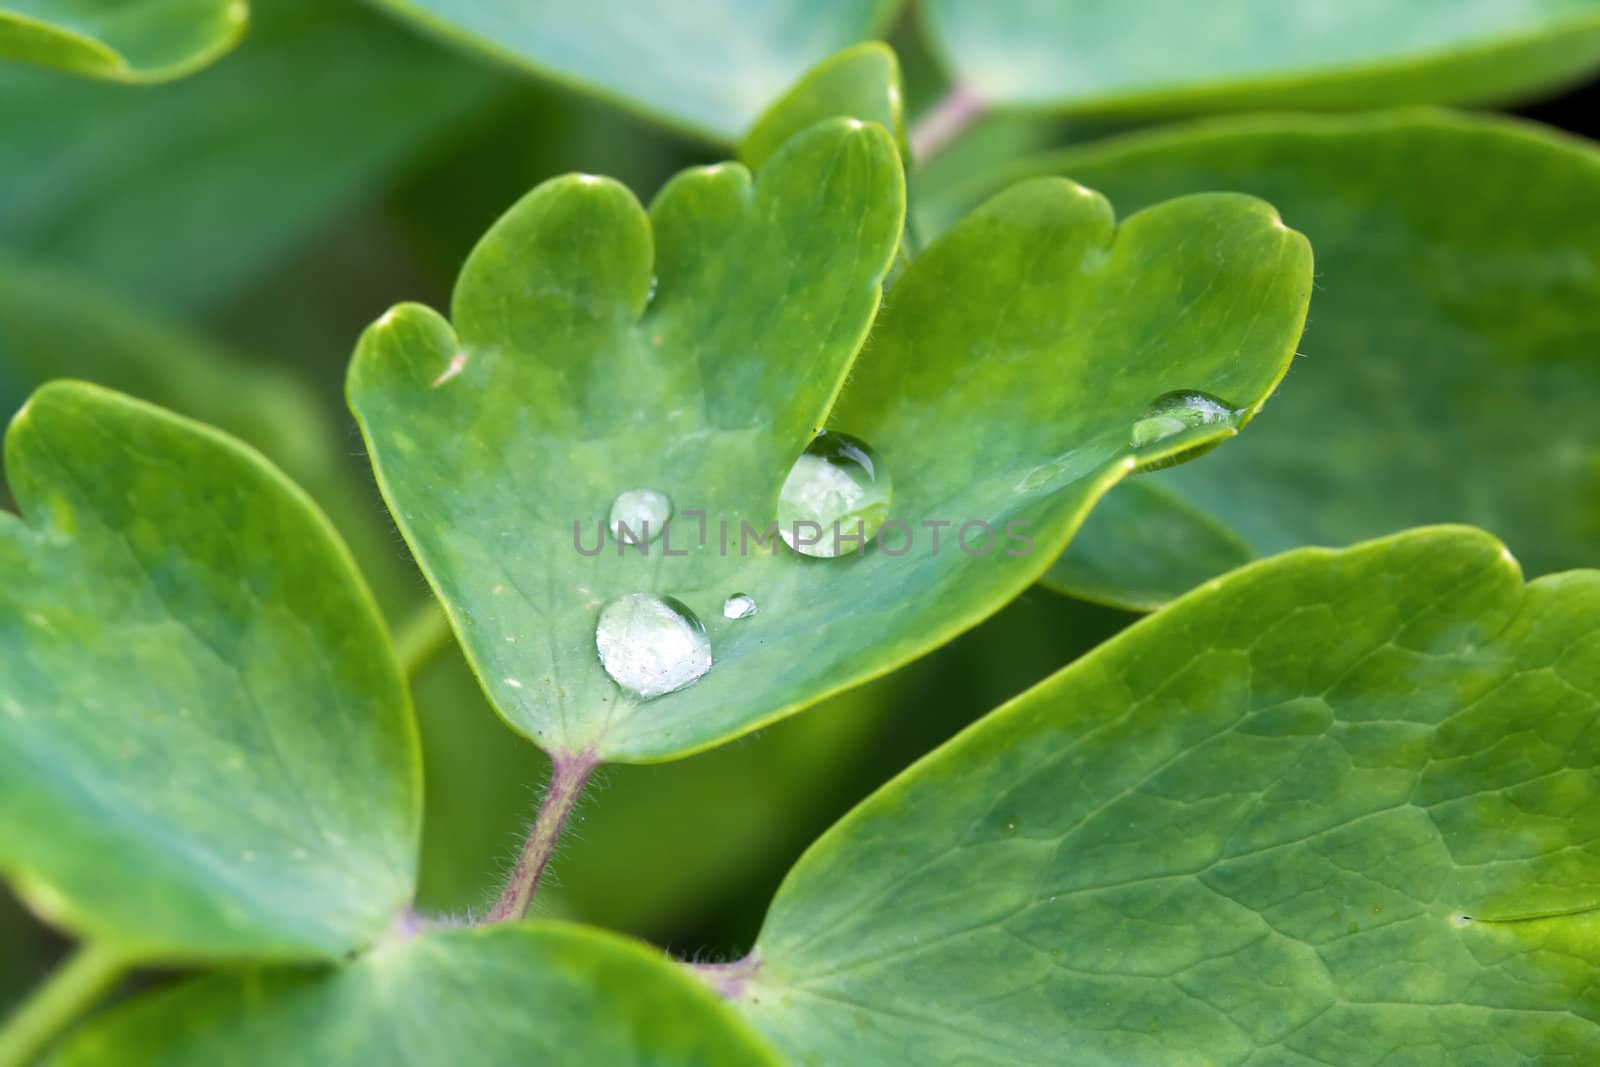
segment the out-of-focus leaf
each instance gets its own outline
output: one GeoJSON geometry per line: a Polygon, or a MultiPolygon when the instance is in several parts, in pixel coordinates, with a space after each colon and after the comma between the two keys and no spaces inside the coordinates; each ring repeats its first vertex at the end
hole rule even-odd
{"type": "Polygon", "coordinates": [[[996,105],[1076,110],[1197,111],[1255,107],[1366,107],[1408,103],[1487,102],[1530,93],[1576,77],[1600,64],[1600,0],[1340,0],[1212,0],[1201,4],[1185,0],[988,0],[927,0],[926,22],[958,81],[996,105]]]}
{"type": "Polygon", "coordinates": [[[1600,572],[1581,570],[1525,584],[1502,545],[1477,530],[1434,527],[1339,551],[1305,549],[1234,572],[1145,620],[993,714],[885,787],[815,844],[780,889],[752,957],[720,983],[794,1062],[840,1064],[1342,1064],[1582,1065],[1600,1060],[1600,777],[1600,572]]]}
{"type": "Polygon", "coordinates": [[[60,68],[78,74],[120,82],[155,82],[180,77],[212,62],[235,45],[243,33],[250,12],[246,0],[3,0],[0,4],[0,59],[60,68]]]}
{"type": "Polygon", "coordinates": [[[579,1064],[612,1067],[777,1067],[777,1060],[759,1036],[694,979],[679,972],[656,951],[599,931],[552,922],[435,931],[382,943],[348,965],[309,971],[275,970],[204,978],[130,1002],[79,1031],[57,1058],[62,1067],[165,1067],[233,1065],[271,1067],[294,1064],[430,1067],[456,1063],[485,1067],[523,1067],[530,1064],[579,1064]]]}
{"type": "Polygon", "coordinates": [[[842,51],[817,65],[760,115],[738,145],[739,160],[757,171],[782,143],[818,122],[837,116],[876,122],[890,132],[905,155],[905,138],[902,120],[902,96],[898,63],[892,50],[878,42],[867,42],[842,51]]]}
{"type": "Polygon", "coordinates": [[[394,922],[413,892],[420,817],[420,771],[408,697],[373,604],[344,548],[306,497],[257,454],[210,429],[93,385],[64,381],[42,387],[13,421],[5,439],[6,472],[22,514],[0,519],[0,808],[0,867],[36,911],[126,961],[338,957],[368,942],[394,922]]]}
{"type": "Polygon", "coordinates": [[[897,0],[671,0],[641,6],[636,0],[589,0],[580,4],[551,0],[377,0],[382,5],[444,38],[589,92],[699,136],[730,145],[742,136],[751,122],[810,67],[848,45],[877,35],[900,7],[897,0]]]}
{"type": "Polygon", "coordinates": [[[683,755],[731,738],[917,657],[1002,607],[1044,569],[1102,493],[1140,463],[1160,461],[1230,438],[1285,371],[1309,297],[1309,249],[1263,202],[1230,195],[1191,197],[1142,212],[1118,228],[1104,199],[1066,181],[1028,182],[996,198],[911,265],[877,325],[869,353],[852,367],[901,227],[898,155],[878,126],[832,120],[786,142],[754,181],[736,164],[688,172],[667,186],[647,216],[623,189],[595,178],[560,179],[535,190],[493,229],[466,264],[454,301],[456,327],[420,305],[398,307],[365,333],[351,369],[350,394],[388,501],[502,716],[548,750],[637,763],[683,755]],[[870,441],[893,476],[895,514],[913,545],[820,561],[771,545],[719,547],[718,529],[768,528],[787,470],[823,424],[870,441]],[[706,624],[716,665],[692,686],[646,701],[615,684],[596,659],[596,616],[611,600],[640,592],[678,597],[706,624]],[[697,546],[692,525],[679,525],[679,556],[578,548],[596,536],[619,492],[646,488],[668,493],[682,513],[703,508],[711,535],[697,546]],[[1139,443],[1131,433],[1154,398],[1185,387],[1224,394],[1240,409],[1234,419],[1139,443]],[[730,623],[721,606],[734,591],[753,595],[760,612],[730,623]]]}
{"type": "Polygon", "coordinates": [[[326,0],[267,0],[259,5],[249,39],[226,61],[191,78],[135,92],[17,66],[0,71],[0,247],[90,277],[143,302],[169,309],[191,309],[229,295],[339,209],[450,133],[452,125],[492,96],[502,82],[353,4],[326,0]]]}
{"type": "MultiPolygon", "coordinates": [[[[1345,544],[1427,522],[1468,521],[1502,537],[1533,575],[1589,564],[1600,554],[1600,358],[1600,217],[1588,207],[1600,201],[1600,150],[1522,123],[1427,111],[1365,117],[1236,119],[1134,136],[1034,161],[1020,171],[1070,175],[1133,207],[1199,189],[1235,188],[1270,200],[1318,249],[1317,290],[1300,361],[1244,440],[1205,462],[1148,476],[1194,510],[1227,527],[1262,555],[1305,544],[1345,544]]],[[[1150,590],[1114,591],[1119,572],[1141,588],[1148,573],[1189,574],[1206,553],[1202,543],[1172,544],[1168,560],[1152,560],[1162,543],[1129,545],[1146,558],[1114,560],[1111,532],[1090,530],[1084,543],[1102,547],[1098,560],[1064,563],[1055,580],[1097,598],[1130,603],[1150,590]],[[1100,576],[1079,584],[1086,563],[1100,576]]]]}

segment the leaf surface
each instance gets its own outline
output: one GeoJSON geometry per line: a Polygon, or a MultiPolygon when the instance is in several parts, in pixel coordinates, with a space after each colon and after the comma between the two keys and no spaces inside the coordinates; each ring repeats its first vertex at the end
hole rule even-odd
{"type": "Polygon", "coordinates": [[[795,1062],[1172,1064],[1587,1063],[1600,1056],[1600,844],[1600,571],[1554,574],[1525,586],[1510,554],[1481,531],[1440,526],[1340,550],[1303,549],[1233,572],[1146,619],[980,722],[874,795],[811,848],[779,891],[753,955],[759,962],[737,1002],[795,1062]]]}
{"type": "Polygon", "coordinates": [[[0,516],[0,751],[0,866],[41,914],[134,960],[336,957],[366,942],[391,923],[413,890],[420,811],[420,770],[408,698],[371,600],[344,549],[308,500],[260,457],[214,431],[92,385],[57,382],[38,391],[6,435],[6,472],[23,517],[0,516]]]}
{"type": "Polygon", "coordinates": [[[212,62],[235,45],[243,34],[250,14],[246,0],[7,0],[0,4],[0,59],[60,68],[76,74],[120,82],[156,82],[180,77],[212,62]]]}
{"type": "MultiPolygon", "coordinates": [[[[1225,527],[1262,555],[1306,544],[1347,544],[1419,524],[1466,521],[1502,537],[1532,575],[1594,563],[1600,540],[1600,421],[1592,416],[1600,374],[1600,221],[1582,205],[1600,202],[1600,151],[1519,122],[1421,112],[1356,118],[1271,118],[1228,120],[1118,141],[1029,163],[1022,171],[1065,173],[1134,208],[1200,189],[1232,188],[1266,198],[1313,241],[1319,259],[1315,307],[1292,373],[1242,441],[1204,462],[1147,476],[1161,490],[1179,498],[1179,509],[1225,527]]],[[[1051,582],[1119,604],[1168,599],[1193,584],[1204,541],[1163,546],[1153,540],[1117,561],[1113,531],[1092,519],[1082,544],[1100,546],[1097,575],[1085,577],[1072,551],[1051,582]],[[1171,571],[1163,596],[1144,579],[1151,572],[1171,571]]]]}
{"type": "Polygon", "coordinates": [[[552,923],[523,923],[438,931],[381,944],[350,965],[311,971],[267,971],[203,978],[138,999],[91,1023],[75,1036],[57,1059],[65,1067],[152,1064],[384,1064],[421,1067],[464,1062],[491,1067],[544,1063],[603,1064],[621,1067],[753,1067],[778,1063],[759,1037],[700,984],[649,948],[601,931],[552,923]]]}
{"type": "Polygon", "coordinates": [[[1136,450],[1129,433],[1152,399],[1172,389],[1207,388],[1250,412],[1276,384],[1299,332],[1309,288],[1309,250],[1262,202],[1226,195],[1181,199],[1116,224],[1104,199],[1066,181],[1028,182],[997,197],[912,264],[898,284],[863,357],[853,364],[902,225],[900,175],[894,145],[878,126],[836,119],[787,142],[754,182],[737,164],[689,171],[667,186],[646,215],[621,187],[581,176],[542,185],[502,219],[468,260],[454,296],[454,326],[415,304],[394,309],[362,337],[348,387],[386,498],[497,708],[512,726],[550,750],[624,761],[657,761],[710,746],[896,667],[991,615],[1044,569],[1100,494],[1135,466],[1232,437],[1234,426],[1208,425],[1136,450]],[[877,449],[894,482],[890,548],[823,561],[789,552],[769,527],[788,468],[823,425],[863,439],[877,449]],[[595,623],[604,604],[640,592],[678,598],[706,625],[715,666],[694,685],[647,702],[614,685],[596,658],[595,623]],[[647,554],[621,545],[601,530],[617,495],[645,488],[672,499],[679,524],[647,554]],[[722,618],[726,597],[749,593],[759,612],[743,620],[722,618]]]}
{"type": "Polygon", "coordinates": [[[735,143],[757,116],[811,66],[845,47],[881,32],[896,12],[899,0],[833,0],[823,5],[804,0],[670,0],[643,8],[630,0],[594,0],[581,4],[534,0],[509,5],[495,0],[380,0],[381,4],[440,37],[583,90],[686,131],[722,143],[735,143]]]}
{"type": "Polygon", "coordinates": [[[1489,102],[1525,95],[1578,77],[1600,64],[1600,0],[1408,0],[1348,0],[1334,5],[1315,0],[1189,2],[1168,0],[1131,4],[1110,0],[1000,0],[979,5],[956,0],[927,0],[926,24],[957,79],[997,106],[1128,112],[1182,112],[1261,107],[1367,107],[1402,104],[1489,102]]]}

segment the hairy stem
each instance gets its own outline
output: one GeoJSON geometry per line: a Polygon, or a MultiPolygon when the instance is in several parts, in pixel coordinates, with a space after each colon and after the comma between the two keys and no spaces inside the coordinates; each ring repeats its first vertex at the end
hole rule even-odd
{"type": "Polygon", "coordinates": [[[551,781],[507,884],[487,918],[486,922],[501,922],[524,917],[570,813],[598,761],[591,752],[572,755],[554,755],[551,781]]]}
{"type": "Polygon", "coordinates": [[[411,679],[442,652],[451,642],[453,635],[448,619],[440,606],[431,598],[393,630],[393,642],[396,656],[404,676],[411,679]]]}
{"type": "Polygon", "coordinates": [[[0,1067],[24,1067],[36,1061],[49,1044],[95,1003],[126,970],[126,964],[120,957],[95,944],[83,944],[7,1019],[0,1033],[0,1067]]]}
{"type": "Polygon", "coordinates": [[[957,138],[984,114],[986,106],[982,98],[972,90],[958,84],[951,87],[940,100],[916,122],[910,132],[909,139],[913,159],[918,163],[925,163],[957,138]]]}

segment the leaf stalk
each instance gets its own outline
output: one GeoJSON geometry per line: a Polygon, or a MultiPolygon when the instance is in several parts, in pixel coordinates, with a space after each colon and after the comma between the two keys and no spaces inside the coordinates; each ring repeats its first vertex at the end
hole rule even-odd
{"type": "Polygon", "coordinates": [[[987,106],[982,97],[968,87],[957,84],[953,86],[915,123],[909,135],[912,158],[919,165],[925,163],[958,138],[987,111],[987,106]]]}
{"type": "Polygon", "coordinates": [[[598,760],[591,751],[570,755],[554,755],[551,781],[510,876],[499,898],[486,919],[488,923],[512,921],[525,917],[541,878],[568,819],[598,760]]]}
{"type": "Polygon", "coordinates": [[[92,1006],[127,970],[124,958],[95,943],[85,943],[77,948],[9,1017],[0,1033],[0,1067],[26,1067],[35,1062],[51,1043],[92,1006]]]}

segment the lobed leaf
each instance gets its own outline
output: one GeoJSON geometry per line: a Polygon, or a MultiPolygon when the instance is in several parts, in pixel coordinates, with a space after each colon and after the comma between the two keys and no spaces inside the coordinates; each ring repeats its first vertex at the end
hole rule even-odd
{"type": "Polygon", "coordinates": [[[1309,249],[1261,202],[1226,194],[1183,199],[1115,223],[1104,199],[1059,179],[1024,184],[991,201],[909,267],[879,321],[868,352],[852,367],[902,224],[901,178],[894,145],[877,126],[836,119],[787,142],[754,181],[735,164],[686,172],[659,194],[648,217],[622,188],[576,176],[541,185],[496,225],[467,262],[454,297],[455,326],[414,304],[391,311],[362,337],[348,387],[386,498],[492,700],[511,726],[550,750],[628,762],[672,758],[736,736],[921,655],[997,610],[1045,568],[1098,497],[1139,463],[1159,461],[1232,436],[1234,425],[1207,425],[1146,448],[1132,448],[1129,433],[1152,399],[1172,389],[1203,388],[1229,398],[1248,418],[1281,376],[1301,326],[1309,287],[1309,249]],[[917,548],[819,561],[740,536],[768,527],[789,465],[824,424],[872,443],[893,475],[893,518],[910,526],[917,548]],[[637,591],[677,597],[706,623],[715,666],[693,686],[643,703],[613,684],[596,658],[595,623],[602,605],[637,591]],[[623,549],[599,531],[616,495],[635,488],[664,491],[678,507],[676,556],[623,549]],[[989,522],[995,540],[958,552],[956,525],[989,522]],[[737,591],[754,597],[759,613],[733,622],[722,617],[723,600],[737,591]],[[1033,526],[1008,547],[999,537],[1015,521],[1033,526]]]}
{"type": "Polygon", "coordinates": [[[1344,550],[1303,549],[1230,573],[1146,619],[991,715],[882,789],[811,847],[780,889],[753,954],[726,987],[750,1018],[797,1062],[858,1063],[1298,1064],[1463,1063],[1578,1065],[1600,1057],[1600,997],[1594,984],[1600,932],[1600,571],[1575,571],[1524,584],[1510,553],[1480,531],[1447,527],[1414,531],[1344,550]]]}
{"type": "Polygon", "coordinates": [[[759,170],[769,157],[792,137],[828,118],[842,117],[875,122],[892,134],[903,158],[906,154],[900,67],[893,50],[880,42],[866,42],[837,53],[810,70],[755,120],[738,144],[738,159],[753,170],[759,170]]]}
{"type": "Polygon", "coordinates": [[[575,1063],[661,1067],[743,1067],[778,1063],[759,1037],[694,980],[646,947],[596,930],[553,923],[523,923],[430,932],[381,944],[351,964],[312,971],[264,971],[204,978],[133,1001],[90,1023],[72,1038],[56,1060],[64,1067],[211,1064],[384,1064],[402,1067],[468,1062],[489,1067],[535,1063],[575,1063]]]}
{"type": "Polygon", "coordinates": [[[820,5],[801,0],[673,0],[643,8],[629,0],[591,0],[581,5],[538,0],[509,5],[493,0],[378,0],[384,6],[437,35],[538,74],[581,89],[695,135],[726,144],[736,141],[760,112],[814,64],[850,44],[878,34],[892,19],[900,0],[836,0],[820,5]]]}
{"type": "MultiPolygon", "coordinates": [[[[1600,429],[1591,400],[1600,391],[1600,221],[1580,206],[1600,199],[1600,150],[1522,123],[1427,111],[1362,117],[1238,119],[1132,137],[1027,163],[1022,172],[1066,173],[1135,208],[1198,189],[1234,188],[1271,200],[1318,249],[1317,307],[1301,345],[1304,357],[1245,440],[1210,461],[1148,476],[1186,514],[1226,527],[1260,555],[1308,544],[1347,544],[1421,523],[1468,522],[1502,537],[1533,575],[1590,564],[1600,543],[1600,429]]],[[[1139,543],[1135,553],[1120,551],[1111,528],[1091,521],[1080,545],[1099,546],[1092,576],[1072,550],[1049,580],[1070,591],[1132,605],[1166,600],[1196,583],[1197,543],[1139,543]],[[1174,578],[1153,589],[1143,576],[1164,571],[1174,578]]]]}
{"type": "Polygon", "coordinates": [[[209,429],[93,385],[60,382],[40,388],[6,435],[6,470],[23,518],[0,517],[0,775],[0,867],[39,913],[133,961],[339,956],[368,941],[392,922],[413,891],[420,809],[417,743],[406,691],[368,593],[336,536],[305,497],[256,454],[209,429]]]}
{"type": "Polygon", "coordinates": [[[1128,112],[1215,110],[1266,107],[1370,107],[1396,104],[1485,103],[1523,96],[1576,78],[1600,65],[1600,0],[1486,0],[1466,4],[1451,0],[1347,0],[1334,6],[1315,0],[1291,0],[1270,4],[1239,0],[1196,4],[1181,0],[1157,0],[1136,5],[1107,0],[1077,0],[1071,3],[1007,0],[975,5],[957,0],[927,0],[926,25],[958,81],[997,106],[1128,112]]]}
{"type": "Polygon", "coordinates": [[[5,0],[0,5],[0,59],[59,68],[77,74],[113,81],[141,83],[175,79],[209,64],[238,44],[250,16],[247,0],[5,0]]]}

